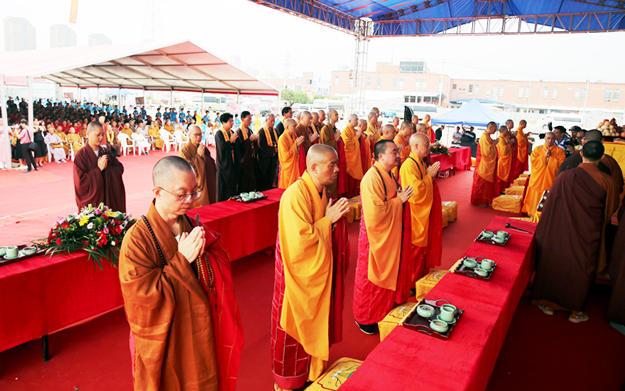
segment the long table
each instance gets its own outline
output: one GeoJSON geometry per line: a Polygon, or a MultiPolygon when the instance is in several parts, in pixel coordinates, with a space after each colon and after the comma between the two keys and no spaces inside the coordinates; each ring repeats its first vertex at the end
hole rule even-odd
{"type": "MultiPolygon", "coordinates": [[[[361,366],[341,387],[341,391],[368,390],[403,390],[436,391],[485,390],[516,308],[529,279],[533,257],[533,235],[507,229],[513,235],[504,248],[475,241],[466,252],[465,256],[486,256],[499,264],[490,281],[481,281],[449,273],[427,294],[426,299],[445,299],[465,311],[448,340],[442,340],[398,326],[372,351],[361,366]]],[[[535,224],[497,216],[488,226],[489,230],[505,229],[505,223],[510,221],[513,225],[535,233],[535,224]]]]}
{"type": "Polygon", "coordinates": [[[273,189],[263,193],[269,197],[263,200],[247,204],[234,201],[226,201],[190,210],[187,215],[192,216],[199,215],[202,222],[221,235],[223,248],[228,252],[231,261],[239,259],[269,247],[275,245],[278,226],[278,213],[280,199],[284,191],[283,189],[273,189]]]}
{"type": "Polygon", "coordinates": [[[432,154],[431,159],[432,163],[439,161],[441,165],[439,171],[445,171],[459,169],[468,170],[472,166],[471,157],[471,151],[470,147],[462,147],[458,148],[448,148],[451,155],[443,154],[432,154]]]}
{"type": "MultiPolygon", "coordinates": [[[[105,313],[124,306],[117,269],[105,263],[101,273],[83,251],[68,255],[40,256],[0,267],[0,351],[3,351],[105,313]]],[[[248,204],[228,201],[191,210],[189,216],[200,215],[200,220],[222,235],[222,242],[232,261],[274,245],[276,239],[279,202],[283,189],[275,189],[265,192],[268,199],[248,204]]]]}

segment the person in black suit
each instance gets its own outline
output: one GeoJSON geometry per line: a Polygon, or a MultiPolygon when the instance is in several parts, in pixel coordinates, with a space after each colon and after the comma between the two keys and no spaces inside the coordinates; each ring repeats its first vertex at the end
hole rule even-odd
{"type": "Polygon", "coordinates": [[[259,130],[258,149],[258,157],[260,169],[260,176],[257,181],[259,191],[263,191],[268,190],[277,186],[278,163],[278,140],[277,129],[273,127],[275,123],[275,118],[273,114],[267,114],[264,126],[259,130]]]}
{"type": "Polygon", "coordinates": [[[233,117],[230,113],[225,113],[220,116],[220,120],[222,127],[216,132],[215,137],[217,164],[217,184],[218,188],[217,193],[218,202],[227,200],[238,193],[239,171],[239,161],[240,163],[239,152],[236,143],[238,136],[236,132],[232,131],[234,123],[233,117]]]}

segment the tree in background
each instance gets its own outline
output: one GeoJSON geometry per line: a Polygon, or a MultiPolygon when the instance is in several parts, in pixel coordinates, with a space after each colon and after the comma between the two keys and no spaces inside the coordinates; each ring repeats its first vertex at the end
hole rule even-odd
{"type": "Polygon", "coordinates": [[[289,89],[284,88],[281,92],[281,99],[283,100],[287,100],[292,104],[296,103],[307,104],[312,103],[312,102],[307,95],[303,92],[299,91],[300,92],[295,92],[289,89]]]}

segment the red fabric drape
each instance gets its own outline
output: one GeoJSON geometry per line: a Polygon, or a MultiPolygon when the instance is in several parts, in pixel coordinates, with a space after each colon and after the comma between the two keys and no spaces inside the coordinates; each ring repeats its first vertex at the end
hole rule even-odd
{"type": "Polygon", "coordinates": [[[348,182],[347,166],[343,140],[340,137],[337,143],[337,151],[339,158],[339,172],[337,180],[338,181],[337,188],[338,193],[339,197],[346,197],[348,189],[347,180],[348,182]]]}

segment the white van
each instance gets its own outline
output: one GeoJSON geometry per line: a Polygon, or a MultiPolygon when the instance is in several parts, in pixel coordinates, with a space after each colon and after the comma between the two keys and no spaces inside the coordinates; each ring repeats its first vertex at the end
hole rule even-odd
{"type": "Polygon", "coordinates": [[[552,123],[552,127],[561,126],[565,127],[567,130],[574,126],[578,126],[583,128],[583,117],[580,115],[571,114],[555,113],[551,113],[538,121],[539,128],[540,127],[544,133],[548,131],[548,123],[551,122],[552,123]]]}

